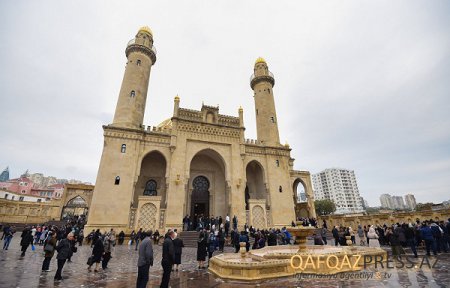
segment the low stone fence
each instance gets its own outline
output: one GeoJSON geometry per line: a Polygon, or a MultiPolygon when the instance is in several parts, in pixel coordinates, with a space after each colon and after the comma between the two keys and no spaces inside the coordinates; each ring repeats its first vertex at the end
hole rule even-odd
{"type": "Polygon", "coordinates": [[[448,207],[447,209],[422,211],[385,213],[365,215],[335,215],[319,216],[318,224],[322,225],[324,218],[330,231],[333,226],[337,226],[342,225],[346,227],[351,227],[355,230],[358,225],[384,225],[382,224],[390,225],[403,222],[408,223],[416,222],[416,218],[421,221],[433,219],[434,220],[442,220],[447,221],[450,217],[450,210],[448,207]]]}

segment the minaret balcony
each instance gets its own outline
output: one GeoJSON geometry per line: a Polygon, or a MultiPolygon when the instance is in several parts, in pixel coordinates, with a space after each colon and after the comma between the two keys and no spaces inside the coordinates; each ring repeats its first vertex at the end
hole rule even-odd
{"type": "Polygon", "coordinates": [[[273,73],[267,70],[268,74],[256,75],[253,73],[250,78],[250,83],[252,90],[256,84],[263,81],[266,81],[271,83],[272,87],[274,86],[275,82],[273,73]]]}
{"type": "Polygon", "coordinates": [[[155,46],[149,47],[148,46],[137,43],[136,44],[136,39],[133,39],[128,42],[126,50],[126,55],[128,58],[129,53],[134,51],[138,51],[143,53],[147,55],[151,58],[153,65],[156,61],[156,56],[157,52],[155,46]]]}

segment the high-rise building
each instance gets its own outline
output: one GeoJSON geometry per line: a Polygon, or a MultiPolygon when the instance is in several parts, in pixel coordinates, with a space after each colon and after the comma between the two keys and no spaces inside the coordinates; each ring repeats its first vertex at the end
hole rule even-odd
{"type": "Polygon", "coordinates": [[[416,207],[416,203],[415,196],[411,194],[408,194],[404,196],[406,204],[406,208],[411,209],[409,210],[414,210],[416,207]]]}
{"type": "Polygon", "coordinates": [[[358,213],[364,211],[356,180],[356,178],[353,170],[339,169],[334,168],[332,169],[327,169],[319,173],[312,175],[313,190],[316,200],[330,199],[336,204],[336,214],[353,213],[358,213]]]}
{"type": "Polygon", "coordinates": [[[392,208],[397,209],[404,209],[405,207],[404,200],[403,202],[403,197],[401,196],[392,196],[392,200],[394,207],[392,208]]]}
{"type": "Polygon", "coordinates": [[[9,180],[9,167],[6,167],[4,171],[0,174],[0,182],[5,182],[9,180]]]}
{"type": "Polygon", "coordinates": [[[388,194],[382,194],[380,197],[381,207],[383,208],[394,209],[394,205],[393,203],[392,196],[388,194]]]}

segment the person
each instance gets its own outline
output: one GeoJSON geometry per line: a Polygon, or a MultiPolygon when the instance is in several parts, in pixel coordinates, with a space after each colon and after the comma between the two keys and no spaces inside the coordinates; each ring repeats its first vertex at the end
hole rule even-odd
{"type": "Polygon", "coordinates": [[[7,226],[6,226],[4,230],[3,238],[4,240],[3,250],[8,250],[11,240],[12,239],[15,232],[13,227],[7,226]]]}
{"type": "Polygon", "coordinates": [[[423,222],[422,227],[420,230],[422,237],[425,242],[426,248],[426,255],[429,256],[430,256],[430,251],[432,248],[434,256],[435,255],[437,255],[437,251],[432,232],[431,228],[428,225],[428,223],[424,223],[423,222]]]}
{"type": "Polygon", "coordinates": [[[392,229],[392,227],[388,227],[387,231],[385,235],[386,239],[389,241],[392,251],[392,255],[398,259],[401,258],[401,254],[404,254],[404,252],[402,248],[400,239],[398,231],[398,229],[396,233],[396,229],[392,229]]]}
{"type": "Polygon", "coordinates": [[[318,233],[313,233],[314,245],[324,245],[323,239],[322,238],[320,234],[318,233]]]}
{"type": "Polygon", "coordinates": [[[335,246],[338,246],[339,240],[339,235],[338,226],[334,226],[334,228],[332,230],[332,234],[335,241],[335,246]]]}
{"type": "Polygon", "coordinates": [[[114,242],[112,240],[111,236],[113,235],[110,234],[106,235],[103,242],[104,250],[103,256],[102,259],[102,269],[104,270],[108,268],[107,266],[109,261],[112,257],[111,256],[111,250],[114,242]]]}
{"type": "Polygon", "coordinates": [[[371,225],[367,234],[367,238],[370,240],[369,243],[369,247],[380,247],[380,244],[378,240],[379,237],[377,233],[376,233],[373,225],[371,225]]]}
{"type": "Polygon", "coordinates": [[[149,272],[150,266],[153,266],[153,250],[151,238],[151,231],[143,232],[145,237],[141,244],[139,248],[138,255],[138,260],[137,264],[138,268],[138,273],[136,285],[136,288],[143,288],[147,287],[147,283],[149,279],[149,272]]]}
{"type": "Polygon", "coordinates": [[[355,233],[351,227],[349,225],[348,229],[349,235],[350,233],[352,243],[353,245],[356,244],[355,235],[355,233]]]}
{"type": "Polygon", "coordinates": [[[138,232],[136,234],[135,239],[134,239],[136,244],[135,247],[135,251],[137,251],[140,240],[141,242],[142,234],[142,228],[140,228],[138,232]]]}
{"type": "Polygon", "coordinates": [[[135,237],[136,237],[136,234],[134,230],[133,230],[130,235],[129,245],[133,245],[135,237]]]}
{"type": "Polygon", "coordinates": [[[206,261],[207,247],[207,241],[204,231],[200,232],[198,241],[197,252],[198,269],[202,269],[205,268],[204,265],[205,259],[206,261]]]}
{"type": "Polygon", "coordinates": [[[208,246],[207,245],[208,251],[208,264],[210,260],[211,259],[213,254],[215,250],[215,246],[216,238],[215,234],[213,230],[211,230],[211,231],[208,238],[207,242],[208,246]]]}
{"type": "MultiPolygon", "coordinates": [[[[174,252],[175,256],[174,257],[174,266],[172,270],[178,271],[178,268],[181,263],[182,247],[183,249],[184,245],[183,240],[178,237],[177,236],[174,240],[173,238],[174,252]]],[[[177,232],[176,228],[175,230],[174,229],[175,233],[177,232]]]]}
{"type": "Polygon", "coordinates": [[[125,238],[125,234],[124,231],[121,231],[118,236],[118,244],[121,245],[123,244],[125,238]]]}
{"type": "Polygon", "coordinates": [[[238,221],[236,215],[234,215],[232,220],[233,222],[233,230],[237,230],[238,221]]]}
{"type": "Polygon", "coordinates": [[[169,230],[163,244],[162,253],[162,259],[161,263],[163,270],[163,274],[160,286],[162,288],[168,288],[169,286],[170,277],[172,266],[174,263],[174,249],[173,240],[176,236],[176,234],[173,230],[169,230]]]}
{"type": "Polygon", "coordinates": [[[416,247],[415,238],[415,229],[414,229],[412,224],[411,223],[409,224],[403,224],[403,228],[405,232],[405,236],[408,247],[409,246],[413,253],[415,258],[417,258],[418,257],[416,247]]]}
{"type": "Polygon", "coordinates": [[[88,270],[91,271],[91,266],[92,268],[93,263],[95,263],[95,267],[94,272],[98,272],[98,267],[103,255],[104,251],[104,247],[101,235],[100,238],[99,236],[94,244],[94,246],[92,252],[93,259],[92,263],[88,266],[88,270]]]}
{"type": "Polygon", "coordinates": [[[108,236],[109,236],[109,241],[111,241],[111,244],[114,248],[116,245],[116,233],[114,229],[112,227],[111,229],[108,236]]]}
{"type": "Polygon", "coordinates": [[[158,230],[154,230],[156,231],[153,233],[153,240],[155,245],[158,245],[160,234],[158,230]]]}
{"type": "Polygon", "coordinates": [[[327,246],[327,233],[328,231],[326,227],[324,225],[321,230],[321,234],[322,240],[325,246],[326,244],[327,246]]]}
{"type": "Polygon", "coordinates": [[[363,229],[361,225],[358,225],[358,227],[357,234],[360,240],[360,246],[364,246],[366,245],[365,240],[365,234],[363,229]]]}
{"type": "Polygon", "coordinates": [[[22,237],[20,244],[22,248],[21,247],[22,254],[21,252],[21,257],[24,257],[27,249],[30,244],[31,244],[32,246],[34,238],[33,240],[32,230],[26,229],[22,232],[21,238],[22,237]]]}
{"type": "Polygon", "coordinates": [[[54,277],[55,280],[62,280],[62,275],[61,275],[63,267],[65,263],[68,258],[71,251],[71,246],[70,241],[74,239],[74,235],[73,233],[69,233],[66,238],[60,240],[56,248],[57,252],[58,252],[57,257],[57,269],[56,273],[54,277]]]}
{"type": "Polygon", "coordinates": [[[45,272],[50,272],[51,270],[49,269],[50,265],[51,259],[54,255],[57,246],[56,233],[48,232],[48,237],[46,241],[44,241],[44,247],[45,257],[42,266],[42,271],[45,272]]]}

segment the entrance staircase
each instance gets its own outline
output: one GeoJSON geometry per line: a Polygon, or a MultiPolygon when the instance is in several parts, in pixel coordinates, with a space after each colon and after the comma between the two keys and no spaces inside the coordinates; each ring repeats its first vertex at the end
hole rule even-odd
{"type": "Polygon", "coordinates": [[[197,247],[197,243],[199,236],[199,232],[195,231],[183,231],[179,233],[179,238],[181,238],[182,239],[185,246],[186,247],[197,247]]]}

